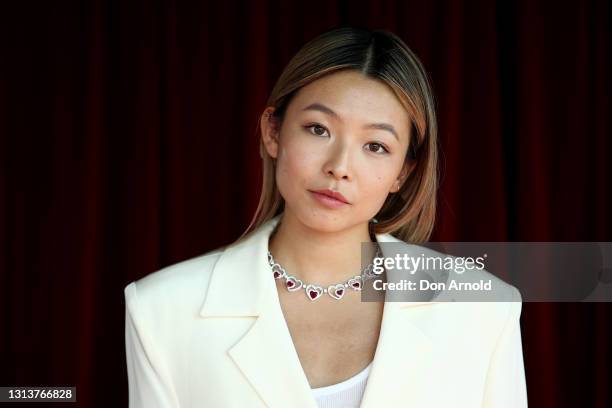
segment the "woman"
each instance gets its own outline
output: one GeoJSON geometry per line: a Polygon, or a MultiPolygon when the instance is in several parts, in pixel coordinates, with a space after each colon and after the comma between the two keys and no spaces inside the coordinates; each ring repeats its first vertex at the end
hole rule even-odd
{"type": "Polygon", "coordinates": [[[246,234],[232,245],[158,271],[126,287],[126,343],[131,407],[359,407],[526,407],[526,396],[519,323],[521,304],[517,289],[503,283],[503,298],[512,302],[486,303],[400,302],[362,302],[361,242],[425,242],[434,226],[437,158],[436,121],[431,90],[420,62],[402,41],[390,32],[343,28],[327,32],[305,45],[291,60],[274,87],[260,121],[263,188],[257,212],[246,234]]]}

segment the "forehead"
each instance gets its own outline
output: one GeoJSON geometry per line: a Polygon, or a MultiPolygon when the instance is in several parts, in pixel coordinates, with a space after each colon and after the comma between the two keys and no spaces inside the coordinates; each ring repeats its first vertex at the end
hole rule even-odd
{"type": "Polygon", "coordinates": [[[305,86],[296,94],[291,103],[289,109],[293,110],[294,114],[302,114],[304,108],[313,103],[320,103],[336,112],[341,119],[348,121],[354,121],[366,123],[373,122],[387,122],[393,124],[402,134],[409,129],[410,116],[390,86],[379,80],[368,77],[356,71],[340,71],[320,78],[305,86]]]}

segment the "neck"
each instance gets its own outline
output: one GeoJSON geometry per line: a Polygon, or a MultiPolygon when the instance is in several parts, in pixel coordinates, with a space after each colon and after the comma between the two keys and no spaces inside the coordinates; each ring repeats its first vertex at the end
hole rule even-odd
{"type": "Polygon", "coordinates": [[[312,283],[324,286],[346,281],[350,278],[361,273],[361,242],[371,242],[368,224],[364,223],[341,231],[327,232],[312,229],[302,223],[286,209],[275,232],[271,237],[269,243],[269,249],[277,263],[284,267],[287,273],[294,276],[306,283],[312,283]]]}

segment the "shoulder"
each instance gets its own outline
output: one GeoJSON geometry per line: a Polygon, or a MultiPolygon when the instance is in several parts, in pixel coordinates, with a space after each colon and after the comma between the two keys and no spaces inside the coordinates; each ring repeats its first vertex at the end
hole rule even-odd
{"type": "Polygon", "coordinates": [[[178,309],[189,309],[196,310],[200,307],[207,289],[214,266],[225,249],[219,248],[202,255],[173,264],[151,273],[127,285],[124,289],[126,305],[130,310],[146,311],[151,314],[159,316],[178,309]]]}
{"type": "Polygon", "coordinates": [[[425,255],[446,260],[453,260],[453,262],[448,262],[440,272],[441,276],[435,276],[433,280],[445,282],[444,289],[437,294],[436,300],[447,303],[447,307],[456,322],[475,333],[480,332],[485,338],[488,334],[493,342],[509,327],[518,327],[522,308],[522,298],[518,288],[483,268],[465,269],[465,259],[423,247],[418,247],[425,255]]]}
{"type": "Polygon", "coordinates": [[[507,336],[515,330],[520,331],[520,318],[522,310],[522,298],[518,288],[483,268],[465,269],[463,261],[458,257],[419,246],[418,251],[428,257],[453,261],[443,265],[442,270],[428,271],[436,282],[443,282],[444,284],[431,301],[440,303],[432,308],[438,309],[437,317],[448,332],[441,338],[452,339],[457,344],[463,346],[465,351],[475,346],[474,355],[478,355],[480,348],[492,352],[502,337],[507,336]],[[471,333],[470,337],[464,334],[471,333]]]}
{"type": "MultiPolygon", "coordinates": [[[[422,279],[440,284],[429,301],[445,303],[450,307],[442,307],[451,314],[460,313],[473,320],[475,313],[479,316],[479,321],[489,323],[498,330],[510,321],[518,321],[522,307],[522,296],[517,288],[494,274],[486,270],[486,262],[483,262],[482,267],[466,267],[465,259],[429,248],[426,244],[421,245],[405,242],[389,234],[382,234],[377,236],[379,242],[386,257],[393,257],[405,254],[413,259],[422,261],[422,265],[428,260],[427,266],[420,266],[414,278],[419,284],[422,279]]],[[[406,271],[396,272],[394,279],[398,281],[406,277],[406,271]]],[[[464,321],[459,316],[455,316],[460,321],[464,321]]]]}

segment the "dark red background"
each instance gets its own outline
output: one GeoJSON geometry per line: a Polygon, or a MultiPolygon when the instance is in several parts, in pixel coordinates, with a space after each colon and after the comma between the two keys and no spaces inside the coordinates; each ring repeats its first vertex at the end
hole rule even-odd
{"type": "MultiPolygon", "coordinates": [[[[256,123],[271,87],[287,61],[307,39],[340,23],[387,29],[399,34],[421,58],[430,74],[437,99],[442,153],[442,180],[436,241],[611,241],[608,156],[609,150],[609,4],[605,1],[564,2],[424,1],[258,2],[212,1],[171,2],[155,1],[24,2],[0,12],[0,232],[0,385],[76,385],[80,407],[127,406],[123,289],[126,284],[164,266],[204,253],[236,239],[250,222],[261,186],[256,123]]],[[[523,343],[530,405],[538,407],[605,407],[611,405],[611,304],[525,304],[522,317],[523,343]]]]}

